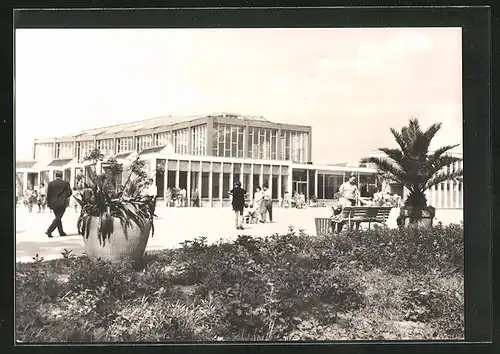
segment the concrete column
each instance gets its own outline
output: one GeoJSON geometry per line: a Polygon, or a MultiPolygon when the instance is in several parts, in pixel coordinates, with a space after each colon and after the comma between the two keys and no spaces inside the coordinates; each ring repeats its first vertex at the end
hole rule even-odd
{"type": "Polygon", "coordinates": [[[234,184],[234,163],[231,163],[231,170],[230,175],[229,188],[232,189],[232,187],[234,184]]]}
{"type": "Polygon", "coordinates": [[[199,162],[198,180],[198,182],[197,180],[198,192],[201,201],[202,180],[202,161],[200,161],[199,162]]]}
{"type": "Polygon", "coordinates": [[[318,172],[319,171],[315,170],[314,179],[314,189],[315,197],[318,198],[318,172]]]}
{"type": "Polygon", "coordinates": [[[306,170],[306,193],[305,198],[306,196],[306,201],[310,200],[309,199],[309,170],[306,170]]]}
{"type": "Polygon", "coordinates": [[[242,162],[240,165],[240,176],[239,181],[243,187],[244,179],[244,165],[242,162]]]}
{"type": "Polygon", "coordinates": [[[280,164],[279,168],[278,181],[278,199],[279,199],[283,198],[282,189],[282,167],[280,164]]]}
{"type": "Polygon", "coordinates": [[[213,162],[210,162],[209,182],[209,203],[210,207],[212,207],[213,191],[213,162]]]}
{"type": "Polygon", "coordinates": [[[180,170],[180,160],[177,160],[176,165],[176,169],[175,186],[177,188],[179,188],[180,170]]]}
{"type": "Polygon", "coordinates": [[[190,206],[191,194],[191,162],[189,159],[188,164],[187,182],[186,199],[187,197],[188,206],[190,206]]]}
{"type": "Polygon", "coordinates": [[[248,186],[249,191],[250,195],[250,201],[253,202],[254,192],[253,179],[253,164],[254,163],[250,164],[250,184],[248,186]]]}

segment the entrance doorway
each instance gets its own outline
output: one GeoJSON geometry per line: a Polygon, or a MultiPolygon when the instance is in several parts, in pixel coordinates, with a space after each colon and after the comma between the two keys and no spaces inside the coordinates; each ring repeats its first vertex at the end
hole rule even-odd
{"type": "Polygon", "coordinates": [[[307,182],[301,181],[295,181],[294,184],[294,192],[300,193],[307,197],[307,182]]]}

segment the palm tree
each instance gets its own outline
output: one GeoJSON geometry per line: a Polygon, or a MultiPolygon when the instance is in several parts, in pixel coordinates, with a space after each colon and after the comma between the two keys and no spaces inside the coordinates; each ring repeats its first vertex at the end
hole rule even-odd
{"type": "Polygon", "coordinates": [[[463,175],[462,169],[453,172],[447,171],[445,167],[463,159],[448,155],[449,151],[459,145],[446,145],[430,153],[429,149],[430,143],[440,129],[442,124],[438,123],[431,125],[426,131],[422,131],[417,119],[411,118],[407,127],[402,127],[401,132],[391,127],[391,132],[400,148],[395,149],[385,148],[377,149],[387,156],[383,158],[373,157],[362,158],[361,163],[371,163],[376,164],[380,172],[394,182],[399,183],[408,189],[410,193],[405,203],[406,210],[410,210],[410,222],[417,223],[422,219],[423,212],[427,210],[432,218],[435,213],[434,208],[427,206],[427,200],[425,196],[425,191],[441,182],[460,179],[463,175]]]}

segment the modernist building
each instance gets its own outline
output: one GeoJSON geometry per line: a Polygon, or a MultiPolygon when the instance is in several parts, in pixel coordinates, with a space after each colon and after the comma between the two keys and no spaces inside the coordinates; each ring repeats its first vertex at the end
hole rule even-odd
{"type": "Polygon", "coordinates": [[[91,149],[98,148],[107,156],[113,156],[125,167],[138,155],[148,163],[150,173],[155,177],[159,198],[165,195],[167,188],[185,188],[189,196],[194,187],[199,190],[204,205],[221,206],[229,202],[228,192],[235,181],[240,181],[248,191],[253,191],[257,185],[268,184],[274,200],[281,198],[285,191],[297,191],[309,196],[315,195],[321,200],[331,200],[348,174],[355,173],[364,192],[375,183],[375,169],[371,168],[323,165],[314,165],[311,158],[312,132],[310,126],[274,123],[261,117],[222,113],[203,116],[177,117],[163,117],[83,131],[77,134],[51,139],[36,139],[33,145],[33,161],[17,161],[17,182],[20,194],[28,183],[34,186],[53,180],[55,171],[62,171],[65,179],[74,184],[77,173],[86,173],[86,163],[82,159],[91,149]]]}

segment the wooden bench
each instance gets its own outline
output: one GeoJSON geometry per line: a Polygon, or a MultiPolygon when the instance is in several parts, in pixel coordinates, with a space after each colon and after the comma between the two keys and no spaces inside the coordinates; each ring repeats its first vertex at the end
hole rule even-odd
{"type": "Polygon", "coordinates": [[[351,230],[354,223],[359,224],[359,223],[368,222],[369,224],[369,230],[372,222],[379,223],[385,223],[389,217],[392,207],[366,206],[347,206],[342,208],[342,215],[343,221],[348,223],[351,230]]]}

